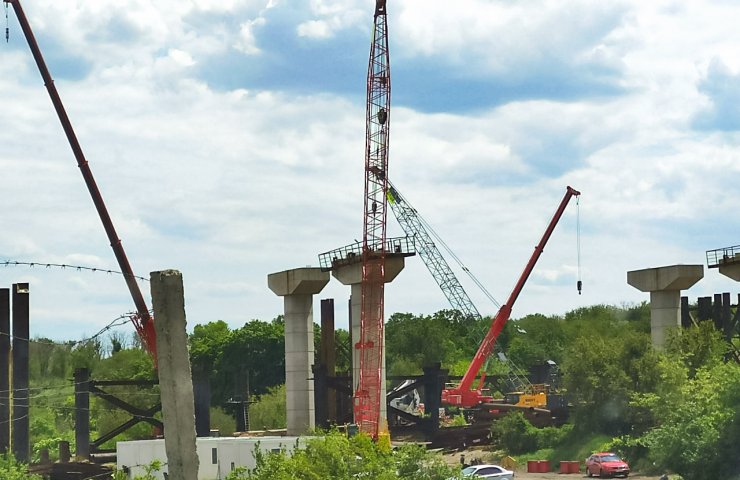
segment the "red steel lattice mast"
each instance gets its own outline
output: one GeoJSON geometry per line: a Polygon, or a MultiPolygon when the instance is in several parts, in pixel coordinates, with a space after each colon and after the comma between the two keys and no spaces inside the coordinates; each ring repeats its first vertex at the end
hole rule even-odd
{"type": "Polygon", "coordinates": [[[380,418],[381,404],[385,399],[381,398],[382,376],[382,362],[384,347],[384,295],[387,200],[388,137],[390,114],[390,70],[386,8],[386,0],[377,0],[374,15],[374,25],[367,79],[364,212],[362,254],[362,272],[361,329],[359,342],[354,346],[360,350],[360,374],[359,383],[354,395],[354,418],[360,431],[368,434],[375,438],[387,429],[384,419],[380,418]]]}

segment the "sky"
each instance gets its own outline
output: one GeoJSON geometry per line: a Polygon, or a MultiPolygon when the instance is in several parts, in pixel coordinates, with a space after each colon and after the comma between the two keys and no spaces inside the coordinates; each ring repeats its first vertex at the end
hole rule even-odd
{"type": "MultiPolygon", "coordinates": [[[[610,1],[388,0],[392,90],[389,178],[498,302],[504,303],[569,184],[581,192],[578,204],[572,200],[513,309],[513,319],[534,313],[555,315],[593,304],[633,305],[650,297],[626,284],[627,271],[676,264],[705,264],[705,251],[740,244],[736,223],[740,194],[740,31],[736,26],[740,5],[730,0],[618,0],[610,1]],[[583,295],[576,293],[577,279],[583,280],[583,295]]],[[[135,273],[149,279],[149,272],[172,268],[183,272],[188,327],[222,319],[235,329],[253,319],[270,320],[282,313],[283,301],[267,288],[267,275],[284,270],[317,265],[319,254],[362,239],[365,89],[374,0],[21,0],[26,13],[135,273]]],[[[12,9],[8,13],[9,41],[0,45],[0,286],[30,282],[32,336],[63,340],[83,339],[135,307],[120,275],[72,269],[1,265],[5,262],[53,263],[117,270],[118,266],[12,9]]],[[[405,270],[386,288],[385,313],[431,314],[450,306],[419,257],[407,258],[405,270]]],[[[740,290],[739,284],[705,267],[705,277],[686,293],[690,298],[740,290]]],[[[335,298],[337,325],[346,327],[349,289],[334,279],[314,298],[317,321],[321,298],[335,298]]],[[[492,316],[497,307],[450,261],[480,313],[492,316]]],[[[404,235],[390,213],[388,236],[404,235]]],[[[138,283],[151,306],[148,281],[138,283]]]]}

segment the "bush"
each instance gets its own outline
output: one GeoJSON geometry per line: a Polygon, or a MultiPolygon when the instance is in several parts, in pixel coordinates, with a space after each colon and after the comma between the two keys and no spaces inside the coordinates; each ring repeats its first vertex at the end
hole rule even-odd
{"type": "Polygon", "coordinates": [[[17,462],[13,456],[9,454],[0,455],[0,477],[4,480],[42,480],[40,476],[28,474],[27,465],[17,462]]]}
{"type": "Polygon", "coordinates": [[[547,427],[540,429],[536,429],[537,441],[537,445],[538,449],[550,448],[554,448],[561,444],[565,438],[569,435],[573,428],[573,424],[567,424],[560,427],[547,427]]]}
{"type": "Polygon", "coordinates": [[[228,476],[228,480],[292,480],[297,478],[312,479],[353,480],[359,478],[379,480],[443,480],[453,477],[459,473],[459,469],[447,466],[442,458],[431,454],[422,447],[415,445],[405,445],[393,452],[388,451],[365,435],[361,434],[349,438],[340,432],[332,431],[323,436],[309,439],[305,449],[297,449],[289,456],[285,451],[275,452],[262,452],[255,449],[256,468],[251,471],[237,469],[228,476]]]}
{"type": "Polygon", "coordinates": [[[521,412],[514,412],[505,416],[500,420],[492,424],[491,431],[493,441],[510,454],[517,454],[535,451],[538,449],[538,434],[537,430],[524,416],[521,412]]]}
{"type": "Polygon", "coordinates": [[[508,414],[491,426],[492,439],[502,448],[511,454],[518,454],[537,451],[543,449],[552,449],[558,446],[572,430],[573,425],[565,425],[561,427],[554,427],[536,428],[527,420],[521,412],[514,412],[508,414]]]}

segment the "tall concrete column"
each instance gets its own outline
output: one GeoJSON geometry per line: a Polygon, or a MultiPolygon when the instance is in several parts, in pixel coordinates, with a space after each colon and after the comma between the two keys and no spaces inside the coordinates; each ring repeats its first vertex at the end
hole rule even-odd
{"type": "Polygon", "coordinates": [[[24,283],[13,284],[12,299],[12,388],[13,400],[11,434],[12,452],[17,460],[24,462],[30,462],[30,455],[29,386],[29,345],[30,333],[29,316],[30,312],[29,295],[29,283],[24,283]]]}
{"type": "Polygon", "coordinates": [[[313,295],[318,294],[329,281],[329,274],[318,268],[307,267],[268,274],[268,286],[273,293],[284,298],[286,385],[287,405],[287,435],[303,434],[315,427],[315,411],[312,366],[314,362],[314,344],[313,295]]]}
{"type": "MultiPolygon", "coordinates": [[[[319,358],[321,362],[325,367],[327,376],[335,377],[336,373],[336,353],[335,330],[334,299],[322,299],[320,316],[321,318],[321,350],[319,358]]],[[[336,423],[337,419],[336,398],[336,390],[327,388],[326,396],[325,400],[326,404],[326,418],[331,422],[336,423]]]]}
{"type": "MultiPolygon", "coordinates": [[[[351,289],[350,309],[352,349],[352,391],[356,391],[359,384],[360,374],[360,350],[355,347],[361,336],[362,292],[362,262],[341,266],[332,270],[332,275],[344,285],[350,285],[351,289]]],[[[385,260],[384,268],[385,274],[385,283],[391,283],[403,269],[405,265],[405,259],[401,256],[387,256],[385,260]]],[[[381,386],[380,390],[381,406],[380,416],[382,425],[386,427],[387,415],[386,392],[386,365],[385,350],[383,350],[381,366],[381,386]]],[[[385,337],[383,337],[383,346],[385,346],[385,337]]]]}
{"type": "Polygon", "coordinates": [[[628,272],[627,278],[628,284],[644,292],[650,292],[651,316],[651,337],[653,345],[660,349],[664,347],[668,330],[681,327],[681,290],[688,289],[703,277],[703,265],[674,265],[633,271],[628,272]]]}
{"type": "Polygon", "coordinates": [[[11,335],[10,324],[10,289],[6,288],[0,288],[0,453],[8,451],[10,447],[10,388],[10,339],[11,335]]]}
{"type": "Polygon", "coordinates": [[[184,290],[181,272],[174,270],[151,272],[150,277],[152,300],[155,316],[154,324],[156,335],[158,370],[165,438],[165,447],[167,458],[169,476],[174,479],[183,480],[194,480],[198,479],[199,461],[196,448],[195,411],[192,378],[189,358],[184,301],[184,290]]]}
{"type": "Polygon", "coordinates": [[[90,371],[86,368],[77,368],[74,373],[75,407],[75,428],[76,450],[75,455],[79,461],[90,460],[90,371]]]}

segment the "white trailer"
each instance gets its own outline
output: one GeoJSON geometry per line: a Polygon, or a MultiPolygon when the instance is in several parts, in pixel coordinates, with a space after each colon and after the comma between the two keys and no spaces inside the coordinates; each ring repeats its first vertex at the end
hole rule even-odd
{"type": "MultiPolygon", "coordinates": [[[[277,452],[284,450],[289,453],[297,447],[304,446],[304,440],[299,437],[277,436],[269,437],[204,437],[196,439],[196,447],[199,460],[198,480],[223,480],[232,471],[239,467],[253,469],[256,465],[254,454],[256,448],[263,452],[277,452]]],[[[164,439],[117,442],[117,469],[128,472],[129,480],[146,472],[146,467],[156,460],[162,463],[161,471],[152,473],[159,480],[175,480],[167,477],[167,462],[164,439]]]]}

